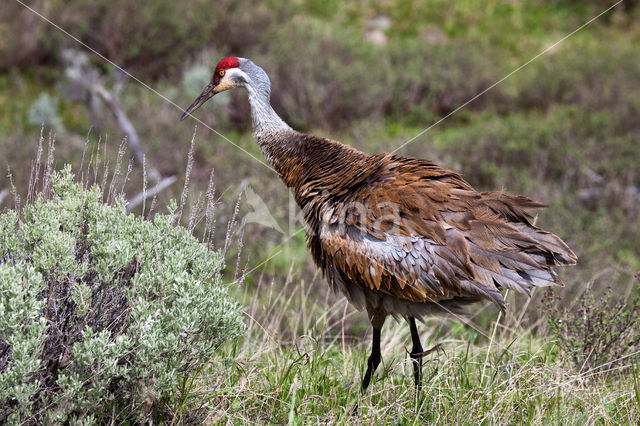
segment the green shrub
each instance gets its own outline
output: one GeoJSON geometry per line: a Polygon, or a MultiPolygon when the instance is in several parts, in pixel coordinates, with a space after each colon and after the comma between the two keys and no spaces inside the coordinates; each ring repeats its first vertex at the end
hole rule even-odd
{"type": "MultiPolygon", "coordinates": [[[[119,65],[141,78],[154,78],[176,74],[203,46],[212,45],[219,51],[234,51],[237,55],[244,46],[255,44],[262,34],[261,30],[273,15],[272,10],[252,0],[220,0],[214,3],[202,0],[188,0],[180,3],[169,0],[143,0],[133,3],[126,0],[94,0],[89,2],[81,0],[42,0],[30,6],[71,34],[119,65]]],[[[18,3],[5,3],[0,11],[0,51],[4,52],[0,59],[0,70],[54,61],[62,48],[77,47],[77,43],[18,3]]]]}
{"type": "Polygon", "coordinates": [[[577,372],[586,374],[587,376],[602,375],[618,371],[632,364],[637,360],[640,349],[640,295],[636,295],[629,303],[614,297],[612,289],[608,288],[604,294],[598,297],[591,292],[578,298],[574,307],[561,309],[555,307],[555,300],[551,295],[551,291],[547,292],[543,304],[549,327],[566,361],[573,365],[577,372]]]}
{"type": "Polygon", "coordinates": [[[271,31],[265,38],[270,42],[261,49],[257,49],[252,59],[266,70],[272,81],[272,101],[276,109],[296,128],[307,128],[317,126],[343,127],[354,119],[380,116],[384,102],[390,96],[388,82],[388,63],[384,49],[363,42],[358,30],[337,25],[318,19],[305,16],[297,16],[271,31]]]}
{"type": "Polygon", "coordinates": [[[640,145],[636,144],[630,129],[632,112],[613,114],[584,107],[559,105],[547,114],[536,112],[523,113],[519,112],[506,115],[486,114],[473,118],[467,125],[435,130],[432,134],[437,148],[450,154],[471,181],[484,188],[489,188],[504,184],[499,173],[482,169],[488,164],[500,167],[509,177],[508,181],[527,178],[539,181],[566,179],[570,174],[577,184],[582,184],[581,179],[585,180],[582,173],[577,174],[572,167],[581,166],[591,169],[608,181],[618,181],[622,185],[638,185],[639,181],[636,171],[636,160],[640,154],[640,145]]]}
{"type": "MultiPolygon", "coordinates": [[[[392,82],[390,88],[391,96],[386,107],[387,112],[401,116],[409,115],[410,122],[422,124],[436,121],[437,118],[448,114],[483,91],[499,78],[491,61],[489,48],[477,42],[453,40],[447,43],[429,43],[422,40],[413,40],[389,44],[388,54],[393,66],[391,73],[392,82]]],[[[468,105],[467,109],[478,109],[499,101],[503,96],[498,89],[489,92],[468,105]]]]}
{"type": "MultiPolygon", "coordinates": [[[[435,117],[445,115],[489,86],[498,77],[493,75],[490,60],[477,43],[455,41],[448,44],[433,43],[422,40],[393,40],[381,47],[365,41],[359,29],[306,16],[297,16],[267,34],[269,43],[252,52],[251,58],[266,70],[272,81],[272,103],[295,128],[332,127],[342,129],[354,121],[365,119],[375,120],[385,115],[392,115],[423,123],[431,121],[435,117]]],[[[474,103],[471,108],[486,104],[500,96],[497,90],[474,103]]]]}
{"type": "Polygon", "coordinates": [[[231,299],[220,282],[221,253],[210,251],[184,228],[174,225],[175,214],[157,215],[152,223],[126,213],[123,199],[117,199],[111,206],[102,202],[102,194],[98,185],[86,190],[75,181],[69,167],[62,172],[53,174],[51,196],[47,200],[41,193],[19,213],[10,211],[0,215],[0,422],[27,423],[144,421],[151,418],[162,418],[170,409],[172,398],[180,397],[177,385],[191,377],[215,356],[215,351],[225,340],[243,334],[245,329],[238,304],[231,299]]]}
{"type": "MultiPolygon", "coordinates": [[[[637,47],[625,39],[602,43],[600,39],[586,38],[574,40],[571,45],[559,46],[558,51],[534,62],[515,79],[518,85],[517,96],[513,103],[516,108],[547,108],[556,104],[572,104],[589,107],[598,110],[620,111],[628,105],[637,105],[640,88],[636,81],[640,66],[634,58],[637,54],[637,47]]],[[[633,120],[629,119],[629,127],[637,130],[637,110],[633,120]]]]}
{"type": "Polygon", "coordinates": [[[29,109],[28,117],[30,124],[36,127],[41,127],[45,125],[60,133],[64,130],[63,128],[62,121],[58,113],[58,99],[52,97],[46,93],[42,93],[29,109]]]}

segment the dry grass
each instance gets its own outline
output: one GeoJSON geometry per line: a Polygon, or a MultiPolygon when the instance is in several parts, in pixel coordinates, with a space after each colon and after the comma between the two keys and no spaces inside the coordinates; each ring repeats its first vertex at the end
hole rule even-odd
{"type": "Polygon", "coordinates": [[[451,317],[434,318],[419,327],[425,348],[440,343],[443,347],[425,359],[424,374],[426,381],[419,393],[414,388],[408,351],[411,339],[406,323],[389,320],[383,329],[382,351],[383,360],[368,391],[362,396],[359,389],[370,345],[370,330],[361,333],[367,323],[366,316],[353,310],[344,299],[336,298],[318,276],[309,281],[294,280],[293,265],[285,284],[270,282],[265,274],[253,288],[245,287],[239,297],[244,301],[249,329],[246,337],[226,346],[223,351],[225,363],[211,366],[207,374],[194,381],[182,408],[197,405],[209,410],[208,423],[296,423],[402,424],[557,423],[637,423],[640,419],[640,389],[634,366],[620,367],[620,374],[604,378],[599,369],[575,373],[565,362],[555,343],[545,335],[535,335],[517,323],[521,307],[512,306],[505,320],[493,324],[494,329],[483,329],[478,326],[462,325],[451,317]]]}

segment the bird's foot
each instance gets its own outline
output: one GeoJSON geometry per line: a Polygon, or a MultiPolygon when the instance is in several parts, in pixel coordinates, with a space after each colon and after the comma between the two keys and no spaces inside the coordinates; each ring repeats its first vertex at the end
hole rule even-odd
{"type": "Polygon", "coordinates": [[[416,357],[417,358],[422,358],[436,351],[438,351],[442,349],[442,344],[438,344],[427,350],[416,353],[411,353],[411,355],[416,357]]]}
{"type": "Polygon", "coordinates": [[[442,349],[442,344],[438,344],[433,347],[425,351],[421,347],[413,349],[411,353],[409,353],[414,369],[414,379],[416,388],[419,390],[421,389],[422,381],[422,358],[438,350],[442,349]]]}

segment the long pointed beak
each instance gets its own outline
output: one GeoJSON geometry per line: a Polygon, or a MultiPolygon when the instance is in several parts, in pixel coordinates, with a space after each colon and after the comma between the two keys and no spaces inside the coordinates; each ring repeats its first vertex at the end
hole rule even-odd
{"type": "Polygon", "coordinates": [[[194,102],[186,109],[181,117],[181,121],[185,119],[186,117],[190,115],[209,99],[217,93],[213,91],[215,86],[211,83],[206,86],[202,92],[194,102]]]}

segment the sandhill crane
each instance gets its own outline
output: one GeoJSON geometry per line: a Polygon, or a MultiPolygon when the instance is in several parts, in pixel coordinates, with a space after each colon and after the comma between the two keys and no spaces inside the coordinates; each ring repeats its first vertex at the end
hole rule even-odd
{"type": "Polygon", "coordinates": [[[545,206],[526,197],[508,195],[501,192],[478,193],[457,173],[422,159],[400,157],[386,153],[371,156],[339,142],[295,131],[280,118],[270,105],[270,80],[262,68],[245,58],[229,57],[217,64],[212,80],[183,115],[183,119],[216,94],[237,87],[246,87],[251,108],[254,136],[268,162],[292,190],[306,220],[306,241],[316,265],[320,268],[334,291],[339,291],[359,310],[366,310],[373,329],[372,347],[361,388],[365,391],[381,359],[380,344],[381,330],[386,316],[404,317],[409,323],[413,347],[410,353],[416,386],[420,384],[422,348],[415,320],[427,314],[461,311],[465,305],[487,299],[504,311],[505,307],[501,289],[509,289],[528,294],[532,288],[563,284],[551,267],[576,264],[576,256],[560,238],[535,226],[527,210],[545,206]]]}

